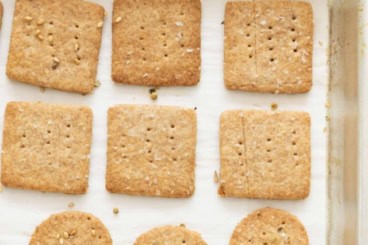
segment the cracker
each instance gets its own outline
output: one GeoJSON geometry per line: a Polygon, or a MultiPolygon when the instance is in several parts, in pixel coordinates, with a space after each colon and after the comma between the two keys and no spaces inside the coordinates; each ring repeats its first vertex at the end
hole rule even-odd
{"type": "Polygon", "coordinates": [[[71,194],[84,194],[88,188],[89,158],[92,136],[92,112],[88,107],[78,106],[55,105],[40,103],[18,102],[11,102],[6,105],[5,122],[3,136],[1,175],[1,181],[4,186],[16,188],[36,190],[46,192],[59,192],[71,194]]]}
{"type": "Polygon", "coordinates": [[[245,111],[228,111],[223,113],[221,117],[220,140],[221,168],[219,194],[228,197],[242,197],[268,199],[301,199],[305,198],[309,195],[310,187],[310,170],[311,166],[310,161],[310,117],[308,113],[300,112],[287,112],[245,111]]]}
{"type": "Polygon", "coordinates": [[[106,187],[109,192],[136,195],[170,197],[190,197],[194,192],[195,147],[196,143],[196,112],[192,109],[186,109],[178,107],[158,106],[119,105],[109,109],[108,116],[108,138],[106,187]]]}
{"type": "Polygon", "coordinates": [[[135,241],[134,245],[160,244],[181,245],[185,244],[186,245],[206,245],[207,243],[202,239],[200,234],[194,231],[189,230],[182,225],[180,226],[166,226],[155,228],[143,234],[135,241]]]}
{"type": "Polygon", "coordinates": [[[285,244],[302,245],[308,245],[309,243],[307,233],[302,223],[294,215],[282,210],[271,208],[262,208],[264,209],[259,209],[251,213],[238,224],[233,233],[230,241],[230,245],[249,244],[277,244],[281,245],[285,244]]]}
{"type": "Polygon", "coordinates": [[[313,12],[310,3],[302,2],[278,1],[260,1],[258,2],[228,2],[226,6],[225,21],[225,60],[224,64],[225,72],[225,84],[230,89],[250,91],[280,93],[300,93],[310,91],[312,84],[313,29],[313,12]]]}
{"type": "Polygon", "coordinates": [[[91,214],[75,211],[66,212],[55,214],[51,216],[37,227],[30,240],[30,245],[42,245],[40,244],[57,245],[87,244],[90,245],[108,245],[113,243],[108,230],[100,220],[91,214]]]}
{"type": "Polygon", "coordinates": [[[42,87],[82,93],[84,94],[89,93],[93,90],[96,78],[98,58],[101,43],[102,27],[104,16],[104,9],[100,6],[96,4],[78,0],[70,0],[66,1],[58,0],[17,0],[16,2],[8,61],[7,66],[7,75],[11,79],[42,87]]]}
{"type": "Polygon", "coordinates": [[[198,84],[200,77],[200,37],[201,15],[201,5],[200,0],[187,0],[183,1],[169,0],[144,0],[140,1],[132,0],[115,0],[113,14],[113,43],[112,66],[112,78],[115,82],[128,84],[161,86],[186,86],[198,84]]]}

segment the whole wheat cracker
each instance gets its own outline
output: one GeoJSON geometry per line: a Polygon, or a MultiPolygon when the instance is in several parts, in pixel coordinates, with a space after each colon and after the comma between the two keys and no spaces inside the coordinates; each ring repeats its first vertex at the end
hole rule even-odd
{"type": "Polygon", "coordinates": [[[38,226],[33,234],[29,243],[31,245],[42,245],[40,244],[57,245],[87,244],[90,245],[108,245],[113,243],[108,230],[100,220],[91,214],[77,211],[67,211],[50,216],[47,220],[44,221],[38,226]]]}
{"type": "Polygon", "coordinates": [[[224,63],[225,73],[225,84],[230,89],[250,91],[280,93],[300,93],[309,91],[312,85],[313,27],[313,12],[310,3],[302,2],[280,1],[257,1],[255,2],[228,2],[226,6],[225,21],[225,59],[224,63]]]}
{"type": "Polygon", "coordinates": [[[201,5],[200,0],[185,0],[181,1],[173,0],[114,0],[113,21],[113,43],[112,66],[112,77],[113,81],[120,83],[140,85],[165,86],[185,86],[194,85],[199,82],[201,61],[200,56],[200,37],[201,15],[201,5]]]}
{"type": "Polygon", "coordinates": [[[230,240],[230,245],[265,244],[277,244],[282,245],[286,244],[295,245],[309,245],[308,235],[302,223],[293,215],[283,210],[271,208],[263,208],[255,211],[250,214],[239,223],[235,229],[230,240]]]}
{"type": "Polygon", "coordinates": [[[133,105],[119,105],[110,108],[108,114],[108,141],[107,158],[106,187],[110,192],[134,195],[169,197],[190,197],[194,192],[195,149],[196,141],[196,115],[194,110],[177,107],[163,106],[133,105]]]}
{"type": "Polygon", "coordinates": [[[311,173],[310,154],[310,117],[308,113],[303,112],[277,111],[239,111],[226,111],[221,115],[220,132],[220,146],[221,164],[219,194],[226,197],[240,197],[270,199],[304,199],[309,195],[310,189],[310,177],[311,173]]]}
{"type": "Polygon", "coordinates": [[[182,245],[182,244],[191,245],[206,245],[207,243],[202,239],[200,234],[194,231],[189,230],[182,225],[180,226],[164,226],[155,228],[145,233],[138,237],[134,244],[135,245],[159,244],[182,245]]]}
{"type": "Polygon", "coordinates": [[[16,0],[13,24],[7,67],[7,76],[11,79],[42,87],[81,93],[86,94],[91,92],[95,85],[99,52],[101,43],[102,29],[105,9],[97,4],[79,0],[69,0],[65,1],[61,0],[16,0]]]}
{"type": "Polygon", "coordinates": [[[6,105],[3,135],[1,175],[1,183],[7,187],[36,190],[46,192],[59,192],[71,194],[84,194],[88,188],[89,158],[92,136],[92,111],[88,107],[82,106],[55,105],[49,104],[25,102],[11,102],[6,105]]]}

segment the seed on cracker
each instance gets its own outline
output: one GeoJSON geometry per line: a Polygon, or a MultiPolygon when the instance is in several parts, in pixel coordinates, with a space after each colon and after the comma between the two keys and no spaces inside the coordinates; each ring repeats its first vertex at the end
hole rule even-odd
{"type": "Polygon", "coordinates": [[[122,16],[121,18],[120,16],[116,18],[115,21],[117,23],[121,21],[122,20],[122,16]]]}
{"type": "Polygon", "coordinates": [[[101,28],[103,26],[104,22],[103,23],[102,21],[98,23],[97,26],[99,28],[101,28]]]}
{"type": "Polygon", "coordinates": [[[278,106],[278,104],[276,103],[272,103],[271,106],[272,111],[273,110],[277,110],[278,106]]]}

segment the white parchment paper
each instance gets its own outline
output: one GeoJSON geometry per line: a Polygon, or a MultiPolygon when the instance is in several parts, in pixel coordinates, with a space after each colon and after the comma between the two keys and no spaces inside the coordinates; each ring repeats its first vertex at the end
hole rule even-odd
{"type": "Polygon", "coordinates": [[[75,202],[74,210],[88,211],[100,218],[110,231],[114,244],[132,244],[140,234],[156,226],[185,223],[188,228],[198,231],[210,245],[226,245],[237,223],[253,210],[267,206],[284,209],[298,216],[305,226],[309,234],[311,244],[326,244],[327,197],[326,186],[327,172],[326,163],[327,155],[325,109],[328,79],[328,64],[327,54],[329,26],[328,0],[311,0],[313,5],[315,26],[314,61],[313,65],[314,75],[314,84],[310,93],[297,95],[279,95],[239,92],[226,90],[223,83],[223,20],[226,0],[202,0],[202,72],[200,84],[196,87],[182,88],[162,88],[158,90],[159,98],[157,102],[152,102],[149,97],[148,87],[131,86],[114,84],[111,79],[111,26],[112,0],[94,0],[105,7],[108,14],[105,22],[98,74],[98,78],[102,84],[93,94],[86,96],[47,89],[43,94],[39,88],[7,79],[5,72],[15,0],[3,0],[4,8],[3,26],[0,35],[0,128],[3,128],[3,114],[6,103],[10,101],[41,101],[53,103],[81,104],[90,106],[94,112],[93,141],[90,171],[89,189],[87,195],[77,196],[8,189],[0,193],[0,245],[26,244],[37,225],[52,214],[70,209],[68,203],[75,202]],[[303,110],[311,113],[312,121],[312,182],[310,198],[302,201],[276,201],[222,198],[217,195],[217,187],[213,180],[214,171],[219,169],[219,116],[222,111],[230,109],[270,109],[270,103],[277,103],[280,110],[303,110]],[[198,133],[196,183],[196,193],[191,199],[170,199],[139,197],[111,194],[106,191],[104,178],[106,161],[107,119],[107,108],[120,103],[174,105],[198,108],[198,133]],[[113,215],[114,206],[120,209],[119,215],[113,215]]]}

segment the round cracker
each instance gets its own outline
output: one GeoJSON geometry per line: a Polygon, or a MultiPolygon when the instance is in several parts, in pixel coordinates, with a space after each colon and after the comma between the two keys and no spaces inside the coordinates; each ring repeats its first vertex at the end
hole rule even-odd
{"type": "Polygon", "coordinates": [[[113,244],[109,233],[107,229],[100,220],[91,214],[75,211],[68,211],[61,213],[55,214],[51,216],[37,227],[31,238],[30,245],[42,245],[46,244],[51,245],[87,244],[92,245],[97,244],[102,245],[113,244]]]}
{"type": "Polygon", "coordinates": [[[271,208],[263,208],[255,211],[242,220],[235,229],[230,240],[230,245],[237,245],[256,244],[269,245],[278,244],[305,245],[309,244],[306,230],[299,220],[294,215],[282,210],[271,208]]]}
{"type": "Polygon", "coordinates": [[[153,245],[160,244],[181,245],[206,245],[207,243],[202,239],[200,234],[194,231],[189,230],[183,225],[179,226],[168,226],[158,227],[151,230],[143,234],[135,241],[134,245],[153,245]]]}

